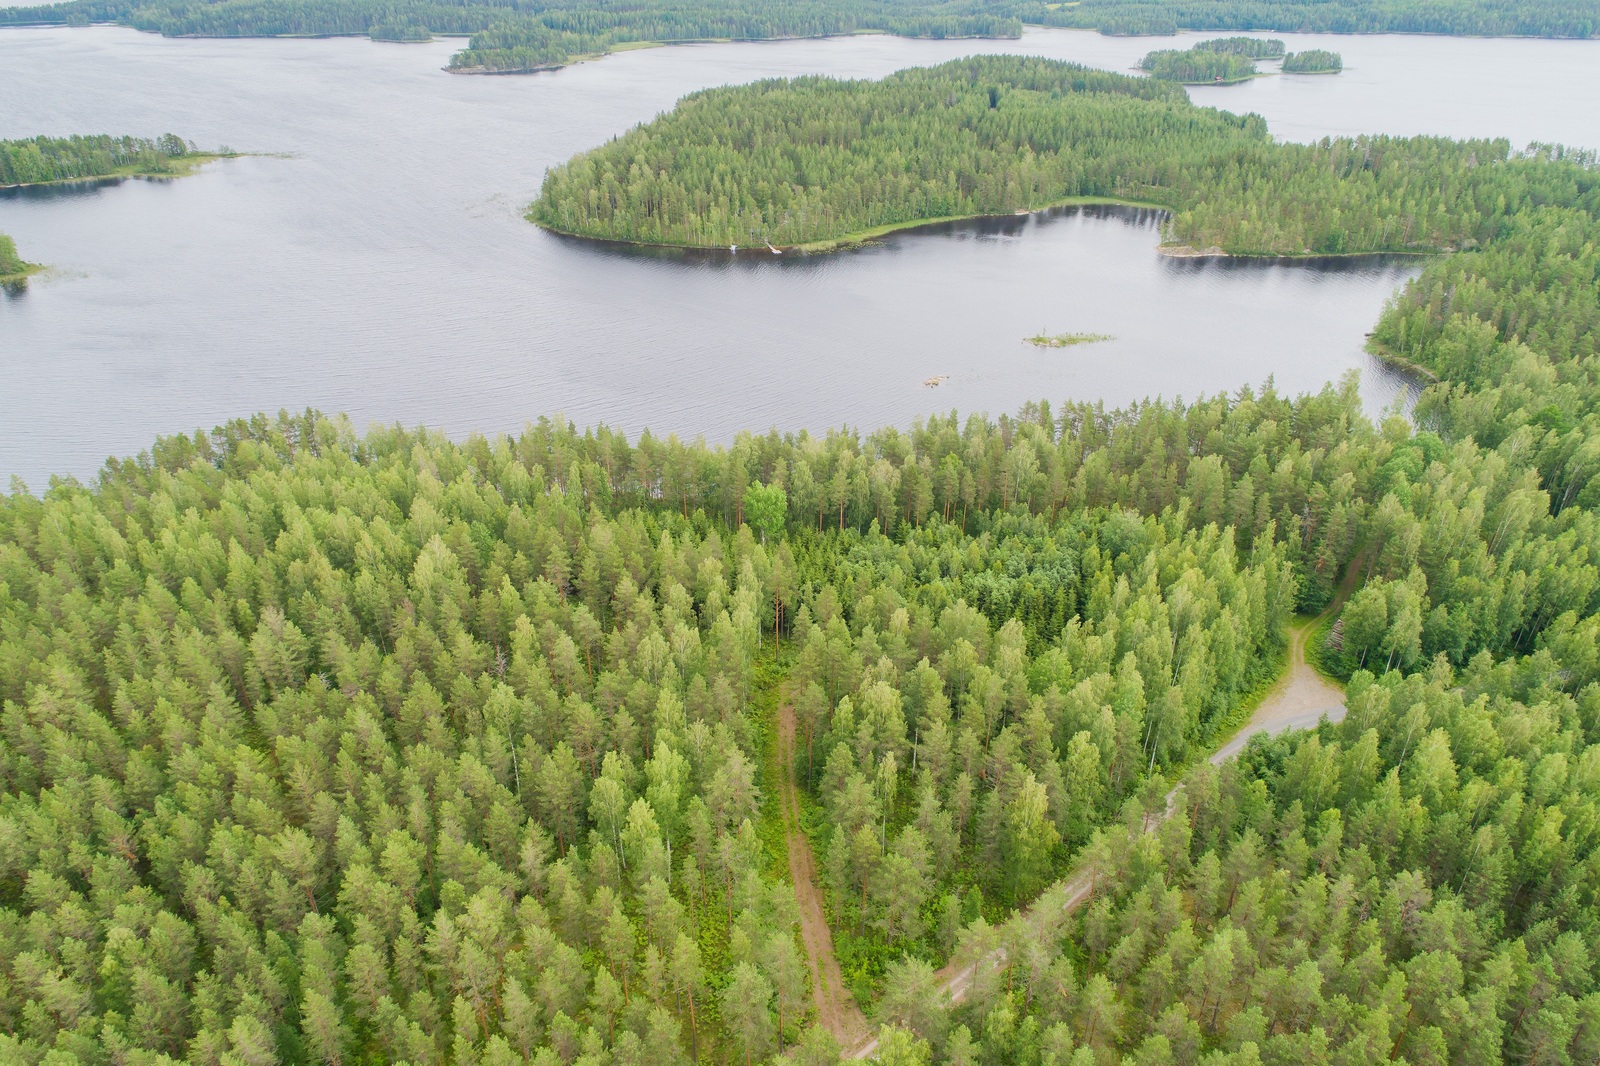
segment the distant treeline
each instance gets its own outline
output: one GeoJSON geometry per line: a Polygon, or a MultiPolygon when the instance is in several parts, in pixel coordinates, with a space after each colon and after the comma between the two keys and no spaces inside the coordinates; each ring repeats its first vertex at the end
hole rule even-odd
{"type": "Polygon", "coordinates": [[[65,3],[0,9],[0,25],[111,21],[170,36],[366,35],[385,40],[421,40],[433,33],[472,34],[472,41],[450,63],[456,70],[527,71],[557,66],[631,42],[666,42],[708,38],[765,39],[875,31],[911,37],[1016,37],[1024,24],[1090,28],[1109,34],[1162,35],[1183,29],[1330,32],[1421,32],[1449,34],[1590,37],[1600,31],[1600,0],[1464,0],[1446,5],[1409,0],[1336,0],[1277,3],[1264,0],[1084,0],[1067,6],[1030,0],[806,0],[763,3],[756,0],[641,0],[603,4],[590,0],[276,0],[71,0],[65,3]]]}
{"type": "Polygon", "coordinates": [[[1274,143],[1262,120],[1194,106],[1177,85],[1039,59],[985,56],[896,74],[878,82],[804,78],[709,90],[687,96],[673,111],[551,171],[529,217],[552,228],[589,237],[712,247],[763,239],[791,245],[830,240],[927,218],[1010,213],[1083,196],[1159,204],[1174,210],[1169,234],[1178,241],[1237,254],[1324,254],[1425,251],[1478,246],[1503,231],[1511,215],[1532,204],[1594,205],[1600,197],[1600,174],[1580,159],[1514,156],[1507,141],[1366,137],[1304,145],[1274,143]]]}
{"type": "Polygon", "coordinates": [[[170,133],[154,139],[98,135],[57,138],[43,136],[26,139],[0,141],[0,185],[18,185],[104,176],[131,169],[142,172],[161,173],[169,170],[172,160],[191,154],[195,148],[176,135],[170,133]]]}
{"type": "Polygon", "coordinates": [[[1314,49],[1286,55],[1282,67],[1283,73],[1336,73],[1342,71],[1342,56],[1335,52],[1314,49]]]}
{"type": "Polygon", "coordinates": [[[1167,35],[1181,30],[1259,30],[1289,32],[1382,33],[1426,33],[1479,36],[1591,37],[1600,32],[1600,4],[1590,0],[1470,0],[1460,3],[1422,3],[1415,0],[1287,0],[1084,0],[1072,5],[1040,5],[1023,15],[1025,22],[1056,26],[1097,29],[1111,35],[1167,35]]]}
{"type": "Polygon", "coordinates": [[[600,5],[587,0],[434,3],[427,0],[233,0],[200,4],[176,0],[74,0],[70,3],[0,10],[0,25],[45,22],[114,21],[170,36],[368,35],[380,40],[417,40],[431,33],[472,34],[468,47],[452,58],[452,70],[529,71],[563,65],[581,56],[604,53],[624,43],[720,39],[772,39],[875,31],[910,37],[1017,37],[1023,24],[1010,8],[995,8],[970,0],[794,0],[778,4],[747,0],[713,3],[702,0],[679,0],[600,5]]]}

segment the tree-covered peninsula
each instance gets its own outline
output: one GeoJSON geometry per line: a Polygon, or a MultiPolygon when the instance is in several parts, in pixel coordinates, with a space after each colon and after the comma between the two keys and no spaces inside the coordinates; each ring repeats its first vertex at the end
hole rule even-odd
{"type": "Polygon", "coordinates": [[[172,36],[256,36],[367,35],[379,40],[425,40],[434,33],[471,34],[471,41],[451,59],[451,69],[464,72],[525,72],[549,69],[630,44],[715,39],[762,39],[870,32],[919,37],[1016,37],[1024,24],[1086,28],[1114,34],[1172,34],[1181,29],[1367,33],[1418,32],[1451,34],[1587,37],[1600,33],[1600,0],[1454,0],[1450,3],[1404,0],[1079,0],[1067,4],[1034,0],[731,0],[643,0],[622,5],[579,0],[502,3],[497,0],[214,0],[71,0],[38,6],[0,8],[0,25],[71,24],[110,21],[172,36]]]}
{"type": "Polygon", "coordinates": [[[1148,53],[1140,61],[1139,68],[1157,79],[1187,84],[1233,83],[1254,77],[1257,72],[1254,60],[1242,54],[1227,50],[1211,50],[1197,47],[1189,50],[1159,50],[1148,53]]]}
{"type": "Polygon", "coordinates": [[[1281,69],[1285,73],[1329,74],[1341,72],[1343,68],[1342,57],[1338,52],[1314,49],[1285,55],[1281,69]]]}
{"type": "Polygon", "coordinates": [[[982,56],[866,82],[805,78],[702,91],[684,98],[674,110],[550,171],[529,218],[552,229],[593,238],[705,247],[762,242],[794,247],[846,241],[927,220],[1030,210],[1075,199],[1112,199],[1164,206],[1172,211],[1170,239],[1197,248],[1247,256],[1435,251],[1488,242],[1523,205],[1542,202],[1591,203],[1600,180],[1592,168],[1568,158],[1514,156],[1505,142],[1379,137],[1329,140],[1309,145],[1275,143],[1261,120],[1194,106],[1177,85],[1039,59],[982,56]]]}
{"type": "Polygon", "coordinates": [[[39,184],[102,177],[129,176],[166,177],[186,174],[199,164],[218,157],[217,153],[205,153],[173,133],[150,139],[102,135],[59,137],[42,136],[15,140],[0,140],[0,186],[39,184]]]}

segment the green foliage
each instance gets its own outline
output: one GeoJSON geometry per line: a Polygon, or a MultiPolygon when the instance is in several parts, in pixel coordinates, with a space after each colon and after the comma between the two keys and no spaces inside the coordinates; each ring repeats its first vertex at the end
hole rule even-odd
{"type": "Polygon", "coordinates": [[[1009,1055],[1117,1054],[1123,1061],[1188,1063],[1425,1061],[1490,1063],[1589,1062],[1600,1052],[1600,981],[1593,964],[1600,871],[1589,839],[1600,760],[1600,705],[1594,687],[1576,692],[1533,665],[1496,664],[1486,655],[1458,674],[1438,667],[1410,677],[1358,675],[1348,693],[1349,715],[1342,724],[1254,743],[1238,761],[1194,771],[1157,829],[1144,833],[1139,819],[1100,834],[1084,851],[1089,870],[1103,873],[1093,898],[1059,933],[1030,938],[1022,924],[999,935],[1009,954],[977,979],[966,1005],[923,1022],[936,1033],[952,1025],[950,1062],[963,1027],[997,1037],[1009,1055]]]}
{"type": "Polygon", "coordinates": [[[1342,71],[1342,58],[1339,53],[1314,49],[1285,55],[1281,69],[1285,73],[1337,73],[1342,71]]]}
{"type": "Polygon", "coordinates": [[[154,139],[120,138],[103,135],[58,138],[42,136],[28,139],[0,141],[0,185],[17,185],[95,177],[130,171],[159,174],[170,171],[172,162],[192,153],[195,149],[173,133],[154,139]]]}
{"type": "Polygon", "coordinates": [[[1198,47],[1190,50],[1160,50],[1149,53],[1140,60],[1139,67],[1155,78],[1189,84],[1223,83],[1240,81],[1256,76],[1255,61],[1248,56],[1232,50],[1211,50],[1198,47]]]}
{"type": "Polygon", "coordinates": [[[785,529],[788,509],[787,495],[781,485],[765,485],[759,482],[753,482],[746,491],[744,499],[744,518],[760,536],[764,545],[770,537],[774,539],[785,529]]]}
{"type": "MultiPolygon", "coordinates": [[[[550,171],[529,218],[554,229],[596,238],[711,247],[762,240],[795,245],[831,240],[929,218],[1008,213],[1083,196],[1160,203],[1174,210],[1168,233],[1180,243],[1237,254],[1336,254],[1438,250],[1483,244],[1503,233],[1516,213],[1535,204],[1563,204],[1593,211],[1600,196],[1600,172],[1583,159],[1542,150],[1514,156],[1506,142],[1376,137],[1329,139],[1310,145],[1275,143],[1261,120],[1194,106],[1176,85],[1039,59],[984,56],[896,74],[876,83],[811,77],[702,91],[684,98],[674,110],[550,171]]],[[[1194,53],[1249,63],[1229,53],[1194,53]]]]}
{"type": "Polygon", "coordinates": [[[1231,53],[1254,59],[1276,59],[1285,56],[1285,46],[1282,40],[1236,36],[1202,41],[1192,46],[1192,50],[1205,50],[1231,53]]]}
{"type": "Polygon", "coordinates": [[[24,273],[29,265],[21,259],[18,253],[13,239],[5,234],[0,234],[0,277],[15,276],[24,273]]]}
{"type": "Polygon", "coordinates": [[[1027,343],[1042,348],[1059,348],[1107,341],[1115,339],[1112,335],[1093,333],[1070,333],[1051,335],[1047,334],[1041,333],[1025,339],[1027,343]]]}

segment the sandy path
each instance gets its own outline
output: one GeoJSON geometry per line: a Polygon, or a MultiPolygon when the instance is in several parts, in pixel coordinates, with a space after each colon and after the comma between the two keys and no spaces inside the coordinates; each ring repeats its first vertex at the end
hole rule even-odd
{"type": "Polygon", "coordinates": [[[1284,676],[1258,707],[1248,723],[1210,758],[1211,764],[1218,764],[1241,751],[1256,733],[1276,734],[1291,728],[1310,728],[1316,726],[1324,715],[1334,722],[1342,720],[1346,711],[1343,691],[1316,672],[1305,659],[1305,644],[1315,625],[1314,621],[1290,629],[1289,666],[1284,676]]]}
{"type": "MultiPolygon", "coordinates": [[[[1217,765],[1239,752],[1256,732],[1277,733],[1290,728],[1314,727],[1323,715],[1336,722],[1345,716],[1343,691],[1317,674],[1305,659],[1305,643],[1322,615],[1290,629],[1289,668],[1243,728],[1209,758],[1217,765]]],[[[1013,919],[1026,925],[1030,939],[1043,940],[1059,938],[1068,916],[1092,897],[1093,883],[1089,875],[1079,874],[1057,881],[1013,919]]],[[[951,1003],[963,1002],[980,967],[1000,967],[1005,959],[1003,948],[970,963],[958,966],[953,962],[938,972],[941,990],[951,1003]]],[[[841,1040],[847,1058],[864,1059],[877,1052],[877,1036],[865,1033],[854,1046],[841,1040]]],[[[1348,578],[1328,612],[1336,611],[1351,590],[1348,578]]],[[[1165,820],[1165,814],[1149,819],[1144,831],[1153,830],[1165,820]]],[[[1170,811],[1176,789],[1168,797],[1170,811]]],[[[1351,575],[1359,568],[1352,564],[1351,575]]]]}
{"type": "Polygon", "coordinates": [[[780,804],[785,825],[789,871],[799,905],[802,939],[808,956],[817,1021],[835,1037],[841,1048],[850,1049],[861,1043],[869,1031],[866,1019],[844,988],[827,921],[814,856],[801,825],[800,810],[793,774],[796,724],[792,705],[786,701],[780,703],[778,724],[780,804]]]}

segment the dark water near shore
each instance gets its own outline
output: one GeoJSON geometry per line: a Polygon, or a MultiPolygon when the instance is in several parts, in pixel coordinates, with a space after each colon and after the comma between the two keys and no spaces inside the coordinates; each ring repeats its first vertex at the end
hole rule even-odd
{"type": "MultiPolygon", "coordinates": [[[[917,42],[878,37],[640,50],[538,77],[463,78],[439,70],[458,41],[399,47],[360,40],[173,41],[113,28],[0,31],[0,68],[8,75],[0,134],[176,131],[204,145],[273,154],[214,163],[190,179],[0,192],[0,229],[53,271],[0,298],[0,479],[16,473],[40,490],[51,473],[91,474],[108,455],[140,451],[158,433],[185,431],[262,409],[318,407],[368,421],[426,423],[456,434],[513,430],[544,413],[725,441],[740,429],[899,425],[932,410],[1011,412],[1027,399],[1185,397],[1274,380],[1281,390],[1311,390],[1355,368],[1375,411],[1406,387],[1362,352],[1363,335],[1414,265],[1401,262],[1236,264],[1162,259],[1155,214],[1097,209],[936,227],[831,257],[664,258],[553,237],[520,220],[546,168],[662,110],[700,86],[811,72],[866,77],[982,51],[1022,51],[1125,69],[1157,42],[1039,31],[1018,42],[917,42]],[[1038,331],[1112,333],[1114,342],[1041,352],[1021,340],[1038,331]]],[[[1195,93],[1198,102],[1263,112],[1278,135],[1299,139],[1359,131],[1465,133],[1599,145],[1600,50],[1598,42],[1297,37],[1289,47],[1337,47],[1350,69],[1338,78],[1273,78],[1195,93]]]]}

